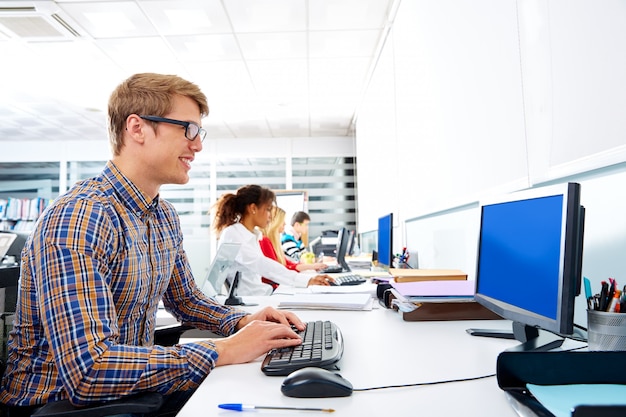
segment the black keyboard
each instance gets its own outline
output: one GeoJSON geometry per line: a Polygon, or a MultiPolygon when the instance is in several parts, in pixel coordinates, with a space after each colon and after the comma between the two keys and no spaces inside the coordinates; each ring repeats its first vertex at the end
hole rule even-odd
{"type": "Polygon", "coordinates": [[[343,352],[343,340],[341,332],[337,326],[332,322],[328,321],[313,321],[307,323],[304,331],[298,332],[303,340],[302,344],[298,346],[271,350],[263,360],[261,368],[266,375],[279,376],[285,376],[298,369],[306,367],[318,367],[328,369],[332,369],[335,364],[341,359],[343,352]]]}
{"type": "Polygon", "coordinates": [[[363,276],[355,274],[348,274],[350,275],[345,275],[334,277],[333,276],[334,280],[335,278],[334,285],[344,286],[342,285],[357,285],[366,282],[366,280],[363,276]]]}
{"type": "Polygon", "coordinates": [[[326,266],[323,270],[318,271],[318,273],[326,274],[327,273],[339,273],[343,272],[343,267],[340,265],[328,265],[330,266],[326,266]]]}

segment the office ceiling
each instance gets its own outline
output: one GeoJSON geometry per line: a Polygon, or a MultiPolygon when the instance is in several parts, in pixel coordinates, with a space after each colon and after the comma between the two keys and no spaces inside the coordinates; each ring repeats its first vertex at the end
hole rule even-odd
{"type": "Polygon", "coordinates": [[[106,140],[106,105],[110,92],[120,81],[137,72],[173,73],[198,83],[209,99],[210,116],[202,121],[212,138],[253,138],[331,136],[351,136],[354,117],[377,56],[390,26],[397,0],[136,0],[132,1],[74,0],[42,1],[0,1],[0,141],[59,140],[106,140]]]}

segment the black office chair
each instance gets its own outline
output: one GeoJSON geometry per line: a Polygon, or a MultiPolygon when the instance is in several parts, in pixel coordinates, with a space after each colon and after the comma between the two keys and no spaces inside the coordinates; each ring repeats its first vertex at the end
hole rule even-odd
{"type": "MultiPolygon", "coordinates": [[[[150,413],[158,411],[163,403],[163,397],[160,393],[147,392],[117,400],[85,407],[75,407],[67,400],[52,402],[45,405],[31,415],[39,417],[103,417],[127,413],[150,413]]],[[[17,293],[17,285],[19,277],[19,267],[0,268],[0,288],[6,289],[3,295],[5,298],[4,307],[10,310],[7,312],[0,312],[3,319],[7,314],[14,315],[17,293]]],[[[163,346],[170,346],[178,343],[180,337],[185,331],[193,329],[192,326],[176,324],[158,328],[155,332],[155,344],[163,346]]],[[[5,358],[0,356],[0,380],[5,370],[5,358]]],[[[2,415],[1,404],[0,405],[0,416],[2,415]]],[[[3,325],[5,320],[0,320],[3,325]]],[[[0,353],[5,354],[4,349],[0,353]]]]}
{"type": "MultiPolygon", "coordinates": [[[[159,411],[163,403],[163,396],[155,392],[148,392],[108,402],[85,407],[76,407],[66,400],[51,402],[36,410],[32,415],[38,417],[104,417],[132,413],[151,413],[159,411]]],[[[184,332],[193,328],[190,326],[177,324],[157,329],[155,332],[155,343],[159,345],[166,346],[172,345],[178,343],[180,337],[184,332]]],[[[4,374],[5,367],[4,361],[0,359],[0,377],[4,374]]]]}

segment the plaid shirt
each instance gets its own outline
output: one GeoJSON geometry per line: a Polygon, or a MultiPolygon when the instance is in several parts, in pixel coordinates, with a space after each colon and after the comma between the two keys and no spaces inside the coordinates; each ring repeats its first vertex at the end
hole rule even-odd
{"type": "Polygon", "coordinates": [[[209,341],[166,347],[152,345],[158,302],[162,298],[166,308],[180,321],[225,335],[232,334],[239,319],[247,313],[218,304],[205,296],[196,286],[183,248],[179,219],[171,203],[155,198],[152,202],[109,162],[100,176],[79,183],[53,203],[41,217],[22,254],[19,296],[14,328],[10,336],[7,366],[0,390],[0,401],[11,405],[26,406],[67,398],[76,404],[110,400],[144,391],[156,391],[164,394],[196,388],[213,368],[217,359],[215,345],[209,341]]]}

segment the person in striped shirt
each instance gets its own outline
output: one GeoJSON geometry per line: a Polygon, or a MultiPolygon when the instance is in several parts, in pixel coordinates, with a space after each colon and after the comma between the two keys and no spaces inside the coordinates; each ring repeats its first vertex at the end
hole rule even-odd
{"type": "Polygon", "coordinates": [[[281,235],[281,241],[282,249],[286,257],[293,262],[300,263],[300,256],[307,250],[302,240],[302,235],[308,232],[310,217],[308,213],[302,211],[298,211],[293,214],[290,224],[285,229],[281,235]]]}
{"type": "Polygon", "coordinates": [[[201,126],[201,118],[209,114],[206,97],[196,85],[177,76],[144,73],[132,76],[120,84],[111,95],[108,107],[110,143],[113,155],[100,175],[77,183],[65,194],[56,199],[40,217],[22,253],[19,296],[13,329],[9,337],[7,366],[0,388],[0,402],[8,406],[6,412],[9,416],[28,415],[39,406],[48,402],[67,399],[78,406],[117,399],[147,391],[155,391],[165,395],[164,415],[174,415],[215,366],[251,361],[273,348],[298,345],[302,342],[290,325],[303,329],[305,324],[294,314],[266,308],[254,314],[219,304],[204,295],[195,284],[186,254],[178,215],[172,205],[158,196],[162,184],[186,184],[195,154],[201,151],[206,132],[201,126]],[[154,345],[155,322],[159,300],[180,322],[220,334],[226,337],[167,347],[154,345]]]}

